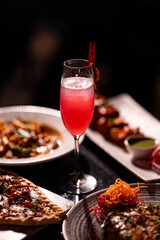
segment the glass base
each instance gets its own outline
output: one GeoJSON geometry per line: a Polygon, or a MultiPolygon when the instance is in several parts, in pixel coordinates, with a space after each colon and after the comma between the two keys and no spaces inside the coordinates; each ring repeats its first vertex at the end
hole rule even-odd
{"type": "Polygon", "coordinates": [[[91,175],[80,172],[81,173],[72,173],[68,175],[63,177],[61,180],[59,185],[60,189],[64,191],[65,192],[73,194],[80,194],[89,192],[95,189],[97,185],[97,180],[92,176],[91,175]]]}

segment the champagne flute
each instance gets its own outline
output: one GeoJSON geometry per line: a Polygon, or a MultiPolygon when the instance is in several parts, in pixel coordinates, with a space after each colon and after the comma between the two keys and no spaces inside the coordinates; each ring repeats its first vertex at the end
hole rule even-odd
{"type": "Polygon", "coordinates": [[[94,190],[97,184],[96,179],[91,175],[80,172],[78,168],[79,148],[79,140],[80,136],[84,133],[89,126],[91,122],[93,116],[94,110],[94,85],[92,76],[91,71],[91,65],[88,65],[88,61],[83,59],[71,59],[64,62],[63,71],[61,80],[60,97],[60,106],[61,116],[64,124],[67,130],[73,135],[75,144],[75,161],[74,172],[64,177],[61,182],[60,187],[66,192],[74,194],[79,194],[88,192],[94,190]]]}

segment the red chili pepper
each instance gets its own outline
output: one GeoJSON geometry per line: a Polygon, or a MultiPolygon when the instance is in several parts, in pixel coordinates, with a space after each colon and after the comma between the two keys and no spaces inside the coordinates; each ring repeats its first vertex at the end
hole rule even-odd
{"type": "Polygon", "coordinates": [[[95,41],[93,44],[93,49],[92,47],[92,43],[90,42],[89,52],[88,59],[88,68],[92,62],[94,66],[95,68],[95,41]]]}
{"type": "Polygon", "coordinates": [[[9,195],[9,198],[13,198],[18,199],[16,198],[21,197],[21,193],[17,191],[18,192],[14,192],[9,195]]]}
{"type": "Polygon", "coordinates": [[[95,66],[95,43],[94,41],[93,46],[92,48],[92,43],[90,42],[89,52],[88,59],[88,69],[92,68],[91,69],[91,71],[94,83],[95,89],[96,90],[98,90],[98,88],[97,84],[99,80],[99,72],[97,68],[95,66]]]}
{"type": "Polygon", "coordinates": [[[21,191],[21,194],[26,197],[29,195],[29,187],[23,187],[21,191]]]}
{"type": "Polygon", "coordinates": [[[155,153],[151,161],[152,162],[157,162],[155,163],[160,164],[160,149],[158,149],[155,153]]]}
{"type": "Polygon", "coordinates": [[[33,204],[30,202],[26,200],[23,202],[23,205],[27,206],[25,207],[33,208],[33,204]]]}

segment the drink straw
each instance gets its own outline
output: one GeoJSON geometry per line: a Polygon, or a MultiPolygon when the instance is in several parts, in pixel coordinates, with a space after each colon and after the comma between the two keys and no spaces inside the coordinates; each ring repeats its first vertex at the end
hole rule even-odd
{"type": "Polygon", "coordinates": [[[94,41],[93,46],[92,48],[92,43],[90,42],[89,52],[88,59],[88,69],[91,68],[92,75],[94,83],[95,90],[99,90],[98,89],[97,83],[99,79],[99,72],[97,68],[95,66],[95,43],[94,41]]]}
{"type": "Polygon", "coordinates": [[[92,62],[93,66],[94,65],[95,68],[95,41],[93,44],[93,49],[92,47],[92,43],[90,42],[89,52],[88,59],[88,68],[92,62]]]}

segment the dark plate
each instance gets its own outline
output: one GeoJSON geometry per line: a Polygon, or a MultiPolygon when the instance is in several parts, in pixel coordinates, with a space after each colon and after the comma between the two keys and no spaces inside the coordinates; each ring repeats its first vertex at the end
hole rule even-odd
{"type": "MultiPolygon", "coordinates": [[[[102,240],[103,238],[103,232],[93,214],[93,211],[90,210],[90,208],[95,208],[96,206],[96,197],[100,195],[102,193],[106,191],[106,189],[103,189],[88,196],[83,199],[70,210],[67,215],[63,223],[63,233],[65,240],[102,240]]],[[[146,184],[139,184],[149,186],[146,188],[142,188],[138,194],[138,197],[143,200],[144,200],[146,206],[150,203],[155,204],[155,205],[160,204],[160,183],[150,183],[146,184]]],[[[132,188],[133,187],[137,186],[137,184],[131,184],[132,188]]]]}

